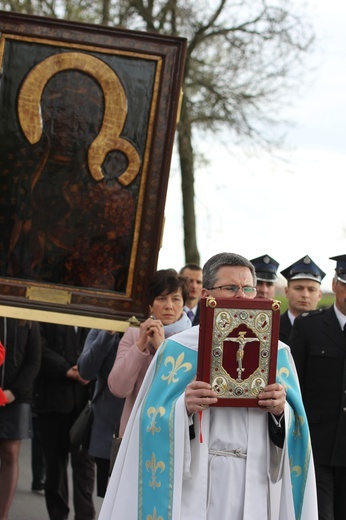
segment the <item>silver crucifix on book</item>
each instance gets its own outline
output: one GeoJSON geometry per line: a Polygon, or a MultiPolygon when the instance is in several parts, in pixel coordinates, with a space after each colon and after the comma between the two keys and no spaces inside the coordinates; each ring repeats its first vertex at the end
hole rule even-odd
{"type": "Polygon", "coordinates": [[[237,376],[237,382],[241,382],[243,381],[241,376],[245,369],[243,368],[244,348],[247,342],[259,341],[259,339],[255,337],[247,338],[245,336],[248,331],[239,331],[237,338],[226,337],[224,341],[232,341],[240,344],[236,353],[237,369],[238,378],[237,376]]]}

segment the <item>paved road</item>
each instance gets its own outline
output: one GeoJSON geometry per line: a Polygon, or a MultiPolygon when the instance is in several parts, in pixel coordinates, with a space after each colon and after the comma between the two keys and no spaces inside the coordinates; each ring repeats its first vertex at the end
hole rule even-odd
{"type": "MultiPolygon", "coordinates": [[[[9,520],[49,520],[45,504],[44,494],[38,493],[31,492],[31,464],[30,459],[31,441],[29,440],[22,441],[20,456],[20,470],[19,481],[10,512],[9,520]]],[[[102,503],[102,499],[95,496],[95,508],[98,514],[102,503]]],[[[71,505],[70,519],[73,519],[74,515],[72,502],[71,505]]]]}

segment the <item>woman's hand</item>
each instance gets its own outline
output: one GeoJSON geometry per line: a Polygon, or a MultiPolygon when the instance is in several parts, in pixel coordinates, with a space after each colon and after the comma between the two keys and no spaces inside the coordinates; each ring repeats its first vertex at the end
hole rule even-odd
{"type": "Polygon", "coordinates": [[[77,365],[73,365],[66,373],[66,377],[67,377],[76,381],[82,385],[87,385],[90,381],[83,379],[79,374],[77,365]]]}
{"type": "Polygon", "coordinates": [[[165,338],[164,328],[162,322],[151,317],[150,316],[147,320],[140,325],[140,333],[139,338],[137,341],[137,345],[138,349],[142,352],[146,349],[149,342],[153,345],[156,351],[165,338]]]}
{"type": "Polygon", "coordinates": [[[203,410],[209,407],[209,405],[214,404],[218,401],[216,392],[212,390],[211,385],[203,381],[194,381],[187,386],[185,392],[185,403],[186,409],[189,415],[203,410]]]}
{"type": "Polygon", "coordinates": [[[274,383],[265,387],[264,391],[258,394],[258,404],[266,411],[272,413],[277,416],[281,416],[284,411],[286,400],[286,393],[285,389],[282,385],[278,383],[274,383]]]}

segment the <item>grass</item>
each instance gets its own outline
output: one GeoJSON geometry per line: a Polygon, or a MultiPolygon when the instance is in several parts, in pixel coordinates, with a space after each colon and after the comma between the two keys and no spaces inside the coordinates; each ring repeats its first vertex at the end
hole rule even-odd
{"type": "MultiPolygon", "coordinates": [[[[323,294],[321,299],[318,305],[318,308],[325,308],[329,307],[333,304],[335,300],[335,296],[334,293],[325,293],[327,294],[323,294]]],[[[281,302],[280,312],[283,313],[287,310],[287,300],[285,296],[283,295],[278,295],[274,298],[281,302]]]]}

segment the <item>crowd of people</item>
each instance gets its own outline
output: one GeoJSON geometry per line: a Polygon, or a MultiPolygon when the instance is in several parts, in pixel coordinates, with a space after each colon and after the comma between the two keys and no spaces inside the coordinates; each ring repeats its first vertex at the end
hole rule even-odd
{"type": "Polygon", "coordinates": [[[287,310],[281,314],[275,382],[259,389],[255,406],[223,406],[214,387],[196,378],[201,298],[276,298],[279,263],[268,254],[249,260],[235,253],[221,253],[210,258],[202,267],[191,262],[179,270],[163,269],[154,272],[148,284],[148,317],[138,326],[129,326],[125,333],[35,322],[1,317],[0,325],[0,520],[8,520],[19,474],[19,452],[22,439],[32,439],[32,491],[43,492],[49,520],[66,520],[71,513],[69,496],[72,492],[75,520],[94,520],[96,516],[93,500],[94,487],[103,500],[99,520],[159,518],[170,520],[246,520],[255,518],[281,520],[344,520],[346,516],[346,442],[346,255],[331,257],[336,263],[332,287],[336,302],[329,308],[317,308],[322,296],[321,283],[325,275],[321,268],[307,255],[280,271],[286,282],[287,310]],[[94,398],[91,433],[86,442],[77,447],[70,443],[70,430],[79,413],[94,398]],[[122,440],[113,470],[111,462],[112,441],[116,436],[122,440]],[[72,470],[72,491],[68,483],[68,465],[72,470]]]}

